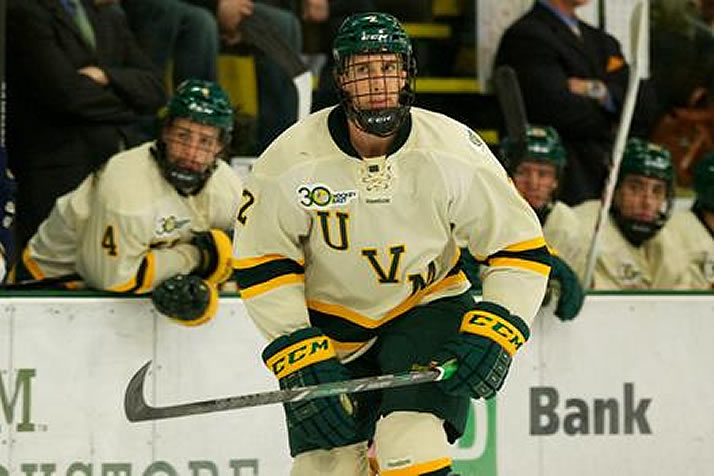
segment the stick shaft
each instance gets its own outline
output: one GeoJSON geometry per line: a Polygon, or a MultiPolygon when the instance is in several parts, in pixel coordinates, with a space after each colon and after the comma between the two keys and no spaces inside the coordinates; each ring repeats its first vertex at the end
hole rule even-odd
{"type": "Polygon", "coordinates": [[[644,74],[644,63],[642,42],[644,43],[643,36],[647,26],[643,3],[639,2],[636,6],[632,16],[633,39],[633,54],[634,60],[624,101],[619,124],[612,153],[612,166],[608,177],[600,211],[588,252],[583,282],[586,287],[592,288],[592,278],[597,257],[599,244],[610,209],[625,146],[635,108],[640,81],[644,74]]]}
{"type": "Polygon", "coordinates": [[[81,275],[74,273],[70,274],[33,280],[22,281],[15,283],[7,283],[2,285],[0,289],[9,290],[28,290],[55,287],[59,285],[82,280],[81,275]]]}
{"type": "Polygon", "coordinates": [[[441,380],[449,377],[455,369],[455,363],[448,363],[443,366],[399,374],[393,374],[322,384],[311,386],[249,394],[160,407],[149,406],[144,399],[144,381],[151,362],[147,362],[131,379],[125,393],[125,410],[128,420],[132,422],[172,418],[280,403],[294,402],[343,394],[385,389],[441,380]]]}
{"type": "Polygon", "coordinates": [[[498,101],[503,114],[506,131],[513,146],[514,151],[510,160],[519,161],[526,151],[527,129],[527,116],[518,79],[515,70],[509,66],[504,65],[498,67],[495,71],[493,80],[498,101]]]}

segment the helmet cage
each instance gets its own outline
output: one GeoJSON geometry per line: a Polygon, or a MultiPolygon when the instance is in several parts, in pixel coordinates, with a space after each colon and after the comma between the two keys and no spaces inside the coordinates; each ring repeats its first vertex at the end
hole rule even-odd
{"type": "Polygon", "coordinates": [[[157,147],[155,157],[165,179],[181,192],[187,194],[199,192],[218,166],[216,161],[223,157],[230,142],[233,126],[233,108],[225,91],[214,82],[193,79],[182,82],[178,87],[165,108],[159,114],[163,132],[177,119],[185,119],[192,122],[219,128],[219,142],[221,146],[214,159],[202,172],[182,167],[169,158],[167,152],[167,145],[162,133],[157,141],[157,147]]]}
{"type": "Polygon", "coordinates": [[[638,175],[663,180],[666,186],[666,196],[655,219],[650,222],[625,217],[614,202],[610,211],[618,227],[625,237],[634,245],[638,246],[658,233],[661,228],[665,225],[672,213],[674,200],[674,172],[670,154],[668,150],[660,146],[633,137],[627,142],[619,172],[617,185],[619,189],[624,178],[630,175],[638,175]]]}
{"type": "Polygon", "coordinates": [[[382,13],[366,13],[350,16],[341,26],[334,43],[333,54],[335,61],[334,75],[341,103],[345,109],[347,116],[355,122],[359,128],[368,133],[382,137],[390,136],[396,132],[407,116],[414,99],[414,86],[416,74],[416,64],[413,54],[411,42],[405,31],[393,16],[382,13]],[[370,96],[376,96],[388,102],[393,95],[397,95],[395,105],[372,108],[365,108],[361,104],[370,102],[370,96]],[[367,92],[355,93],[357,82],[366,82],[370,88],[367,92]],[[395,69],[386,56],[394,53],[398,58],[395,69]],[[379,72],[374,72],[369,63],[381,61],[379,72]],[[355,73],[358,68],[364,72],[358,78],[355,73]]]}

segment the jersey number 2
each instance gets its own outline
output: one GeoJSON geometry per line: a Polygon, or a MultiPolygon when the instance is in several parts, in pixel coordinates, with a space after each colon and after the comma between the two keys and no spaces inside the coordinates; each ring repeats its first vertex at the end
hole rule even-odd
{"type": "Polygon", "coordinates": [[[255,197],[251,192],[244,188],[242,195],[243,195],[243,202],[239,210],[237,217],[237,221],[244,226],[247,219],[246,212],[249,207],[255,203],[255,197]]]}

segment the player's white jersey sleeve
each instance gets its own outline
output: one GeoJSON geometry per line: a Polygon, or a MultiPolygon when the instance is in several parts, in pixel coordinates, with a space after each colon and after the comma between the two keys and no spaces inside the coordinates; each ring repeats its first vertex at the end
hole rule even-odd
{"type": "Polygon", "coordinates": [[[682,280],[684,289],[693,289],[710,290],[714,289],[714,237],[694,212],[687,210],[675,212],[665,227],[665,230],[671,231],[676,238],[677,245],[683,256],[686,268],[682,280]]]}
{"type": "Polygon", "coordinates": [[[548,245],[581,277],[584,273],[588,250],[588,244],[585,237],[584,225],[572,208],[562,202],[557,201],[548,215],[543,228],[544,236],[548,245]]]}
{"type": "Polygon", "coordinates": [[[23,252],[22,259],[23,264],[35,279],[63,276],[76,273],[76,262],[78,238],[81,234],[88,218],[94,193],[95,176],[91,174],[74,190],[58,198],[50,214],[40,225],[23,252]]]}
{"type": "Polygon", "coordinates": [[[502,167],[480,139],[472,138],[477,164],[469,175],[455,168],[444,169],[454,187],[453,201],[450,210],[450,219],[454,226],[453,231],[458,243],[465,243],[477,260],[486,266],[482,273],[483,289],[483,299],[500,304],[529,323],[535,316],[542,302],[550,270],[550,258],[538,219],[528,204],[519,194],[502,167]]]}
{"type": "Polygon", "coordinates": [[[242,203],[237,219],[234,240],[234,255],[237,259],[236,269],[241,296],[258,328],[269,339],[309,326],[309,322],[304,289],[304,258],[301,240],[309,234],[311,227],[311,219],[288,195],[285,183],[281,183],[282,176],[261,172],[259,167],[254,167],[253,173],[248,176],[244,190],[242,203]]]}

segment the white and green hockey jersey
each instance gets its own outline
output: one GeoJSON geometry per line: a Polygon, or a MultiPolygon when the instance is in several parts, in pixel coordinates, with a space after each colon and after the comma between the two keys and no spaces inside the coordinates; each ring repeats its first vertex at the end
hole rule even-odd
{"type": "Polygon", "coordinates": [[[678,238],[678,243],[686,265],[684,284],[687,288],[692,289],[710,290],[714,289],[714,236],[694,212],[688,210],[675,212],[665,227],[673,232],[678,238]]]}
{"type": "MultiPolygon", "coordinates": [[[[637,247],[631,244],[619,230],[613,218],[608,215],[598,246],[598,254],[593,272],[592,288],[598,290],[684,289],[680,249],[673,233],[665,226],[654,236],[637,247]]],[[[585,236],[589,247],[594,233],[595,224],[600,212],[601,204],[600,200],[591,200],[583,203],[574,208],[575,212],[582,221],[586,232],[585,236]]]]}
{"type": "Polygon", "coordinates": [[[182,195],[164,178],[150,150],[154,143],[145,144],[113,156],[102,169],[91,175],[75,190],[59,198],[49,217],[43,222],[23,253],[23,265],[38,279],[78,272],[89,286],[110,291],[141,293],[150,291],[160,282],[179,273],[188,273],[198,265],[199,255],[197,248],[189,243],[194,232],[216,228],[230,230],[234,222],[242,191],[241,179],[225,162],[219,161],[218,166],[201,191],[194,195],[182,195]]]}
{"type": "Polygon", "coordinates": [[[556,201],[543,224],[543,232],[547,243],[580,277],[584,273],[585,263],[589,244],[586,240],[584,226],[573,209],[563,202],[556,201]]]}
{"type": "Polygon", "coordinates": [[[465,292],[470,284],[458,265],[461,247],[465,246],[487,267],[483,275],[483,299],[498,303],[530,323],[541,304],[549,272],[549,257],[537,217],[509,180],[505,172],[479,136],[459,122],[415,107],[398,133],[391,151],[386,157],[360,159],[349,142],[345,114],[339,107],[319,111],[284,132],[257,161],[246,182],[234,240],[239,289],[251,316],[268,339],[312,325],[320,327],[344,350],[370,339],[379,328],[420,304],[465,292]]]}

